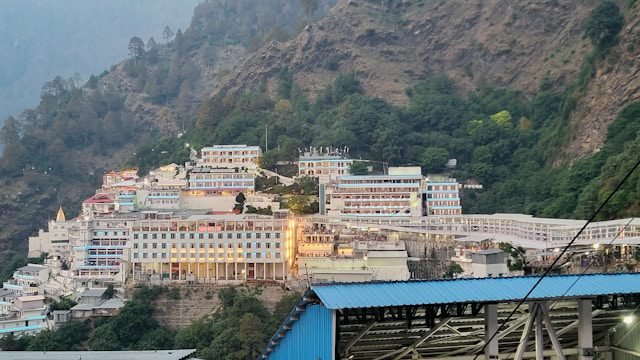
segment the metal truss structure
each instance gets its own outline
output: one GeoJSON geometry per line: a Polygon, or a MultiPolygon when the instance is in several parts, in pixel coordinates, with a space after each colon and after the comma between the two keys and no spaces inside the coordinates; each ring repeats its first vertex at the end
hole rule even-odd
{"type": "Polygon", "coordinates": [[[485,343],[514,309],[515,303],[482,304],[476,303],[347,309],[337,310],[336,335],[337,339],[336,359],[363,360],[383,360],[436,359],[441,360],[472,359],[476,356],[487,359],[508,358],[517,360],[531,358],[542,359],[549,356],[562,360],[568,355],[578,355],[578,359],[591,359],[596,352],[610,352],[609,335],[623,325],[623,318],[633,313],[640,305],[640,294],[624,296],[600,296],[588,299],[574,299],[554,301],[533,301],[522,306],[485,348],[485,343]]]}

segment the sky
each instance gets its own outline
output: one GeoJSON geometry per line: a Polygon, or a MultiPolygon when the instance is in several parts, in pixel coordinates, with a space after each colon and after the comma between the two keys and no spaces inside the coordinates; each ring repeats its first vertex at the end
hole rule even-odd
{"type": "Polygon", "coordinates": [[[77,72],[84,81],[92,74],[98,74],[126,57],[128,42],[132,36],[139,36],[146,42],[152,35],[157,42],[162,42],[162,31],[167,24],[174,32],[179,28],[186,29],[189,25],[194,8],[201,0],[3,0],[0,9],[0,124],[10,115],[16,115],[25,109],[37,105],[42,84],[59,75],[67,79],[77,72]]]}

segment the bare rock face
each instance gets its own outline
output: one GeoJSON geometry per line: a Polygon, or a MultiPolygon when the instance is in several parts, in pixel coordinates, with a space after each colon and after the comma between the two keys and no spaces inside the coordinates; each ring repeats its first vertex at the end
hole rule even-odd
{"type": "Polygon", "coordinates": [[[590,82],[584,94],[579,100],[570,120],[570,125],[572,136],[566,150],[567,159],[563,162],[570,162],[572,158],[588,156],[600,150],[606,139],[608,126],[616,117],[622,108],[627,104],[634,101],[640,101],[640,17],[639,13],[640,9],[636,4],[635,8],[626,10],[625,25],[619,36],[618,45],[612,49],[607,58],[596,64],[597,70],[595,76],[590,82]]]}
{"type": "Polygon", "coordinates": [[[296,83],[313,98],[340,73],[353,73],[361,80],[366,93],[371,96],[383,98],[397,104],[405,104],[408,100],[405,89],[430,75],[445,74],[454,80],[464,90],[472,89],[482,83],[511,87],[532,95],[538,88],[543,78],[565,85],[576,76],[585,54],[591,50],[591,46],[583,37],[583,21],[597,1],[574,1],[564,0],[540,2],[489,0],[463,1],[404,1],[342,0],[334,7],[329,15],[316,24],[310,26],[295,39],[286,43],[271,43],[252,56],[215,87],[213,94],[224,92],[231,93],[251,89],[262,83],[270,84],[272,88],[280,68],[287,67],[294,71],[296,83]]]}

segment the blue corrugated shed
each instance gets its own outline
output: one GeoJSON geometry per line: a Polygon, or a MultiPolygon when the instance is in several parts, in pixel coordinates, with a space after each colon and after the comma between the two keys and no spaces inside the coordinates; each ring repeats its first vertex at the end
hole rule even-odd
{"type": "MultiPolygon", "coordinates": [[[[357,308],[391,306],[480,302],[515,301],[522,299],[540,277],[512,277],[510,278],[489,278],[402,282],[343,284],[319,285],[312,287],[312,291],[318,296],[324,306],[330,309],[357,308]]],[[[640,293],[640,273],[610,274],[570,275],[547,276],[542,281],[529,297],[529,299],[549,299],[565,297],[586,297],[598,295],[606,295],[640,293]]]]}
{"type": "MultiPolygon", "coordinates": [[[[332,311],[320,305],[312,305],[307,307],[305,311],[300,314],[300,319],[292,329],[286,333],[286,336],[282,338],[277,346],[272,345],[274,351],[267,357],[271,360],[299,360],[303,359],[318,360],[331,360],[333,356],[333,339],[332,337],[333,315],[332,311]]],[[[277,336],[271,340],[279,338],[277,336]]]]}

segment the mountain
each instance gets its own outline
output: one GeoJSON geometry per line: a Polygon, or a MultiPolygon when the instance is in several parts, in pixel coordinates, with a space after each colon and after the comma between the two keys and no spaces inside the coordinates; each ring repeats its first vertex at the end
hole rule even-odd
{"type": "Polygon", "coordinates": [[[199,0],[143,0],[137,1],[117,0],[109,1],[101,0],[88,2],[80,0],[4,0],[0,12],[0,53],[4,54],[0,60],[0,124],[10,115],[16,115],[27,107],[33,107],[37,102],[42,84],[58,75],[67,78],[78,76],[76,80],[85,81],[91,73],[97,73],[126,57],[128,40],[136,34],[146,41],[152,36],[161,43],[163,30],[167,25],[174,31],[188,26],[191,14],[199,0]]]}
{"type": "MultiPolygon", "coordinates": [[[[0,226],[0,247],[3,257],[11,257],[11,251],[25,251],[27,237],[46,223],[60,204],[72,214],[77,214],[82,200],[94,192],[104,172],[130,163],[135,156],[137,146],[165,137],[177,139],[180,132],[190,127],[200,105],[201,95],[210,93],[218,78],[243,60],[245,56],[273,39],[286,40],[293,36],[309,22],[321,17],[334,2],[330,0],[312,2],[312,8],[287,0],[211,0],[200,3],[195,9],[191,24],[185,31],[175,30],[175,34],[168,43],[142,44],[134,55],[98,75],[91,75],[83,86],[59,76],[43,84],[39,105],[23,111],[19,117],[10,117],[0,131],[0,143],[5,146],[0,161],[0,226]]],[[[168,154],[162,161],[182,154],[168,154]]],[[[91,34],[87,27],[84,34],[91,34]]],[[[128,34],[127,41],[135,34],[128,34]]],[[[138,44],[132,40],[130,46],[138,44]]]]}
{"type": "Polygon", "coordinates": [[[542,79],[547,79],[559,87],[565,86],[576,77],[584,57],[591,49],[591,44],[583,36],[583,22],[598,1],[546,1],[542,2],[476,1],[429,1],[425,0],[399,1],[344,0],[339,2],[328,16],[290,42],[269,44],[249,59],[230,76],[216,87],[216,92],[236,92],[253,88],[261,82],[273,82],[280,67],[285,66],[294,72],[296,83],[313,98],[340,72],[354,74],[362,82],[365,94],[389,100],[396,104],[406,104],[408,100],[405,89],[417,82],[433,75],[448,75],[463,92],[474,89],[483,83],[520,90],[530,95],[538,91],[542,79]]]}
{"type": "MultiPolygon", "coordinates": [[[[630,167],[640,146],[640,105],[633,101],[637,99],[636,82],[638,4],[634,2],[548,0],[542,2],[403,0],[340,0],[324,18],[333,1],[211,0],[197,6],[191,26],[168,43],[153,46],[93,77],[81,89],[61,78],[45,84],[39,106],[4,125],[0,138],[6,149],[0,162],[0,223],[9,224],[0,230],[3,249],[24,249],[25,240],[61,203],[76,213],[81,199],[91,193],[104,170],[128,164],[145,171],[156,165],[187,160],[186,141],[196,147],[217,143],[269,144],[262,165],[273,169],[279,160],[294,160],[300,146],[349,146],[354,157],[395,165],[418,164],[427,172],[442,172],[448,158],[456,158],[459,166],[450,174],[465,182],[482,182],[484,190],[463,191],[465,212],[517,212],[556,217],[588,217],[630,167]],[[586,136],[596,145],[580,149],[586,136]],[[598,129],[595,137],[583,129],[598,129]]],[[[633,176],[599,218],[628,216],[640,208],[639,176],[633,176]]]]}

